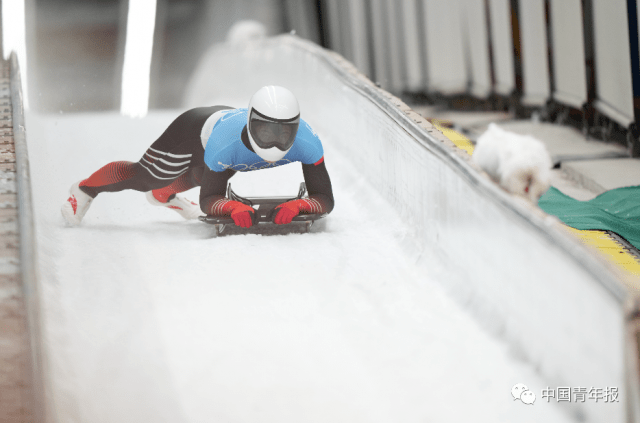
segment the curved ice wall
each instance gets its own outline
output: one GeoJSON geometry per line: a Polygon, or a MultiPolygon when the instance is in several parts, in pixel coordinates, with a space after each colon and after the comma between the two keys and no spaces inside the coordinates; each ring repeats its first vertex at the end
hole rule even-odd
{"type": "MultiPolygon", "coordinates": [[[[255,90],[266,84],[285,85],[298,96],[303,116],[320,134],[330,134],[341,143],[331,146],[350,158],[351,162],[394,206],[412,230],[403,241],[407,254],[431,272],[437,269],[448,290],[487,328],[507,341],[515,353],[534,363],[552,389],[559,386],[596,388],[619,387],[621,404],[630,400],[625,385],[625,289],[616,275],[567,233],[558,221],[504,193],[473,167],[465,153],[458,150],[439,132],[397,99],[374,86],[338,55],[292,36],[280,36],[240,47],[216,45],[203,58],[189,85],[183,106],[190,107],[226,103],[231,106],[244,107],[255,90]]],[[[607,407],[592,402],[581,404],[579,413],[589,421],[625,422],[625,406],[607,407]]]]}

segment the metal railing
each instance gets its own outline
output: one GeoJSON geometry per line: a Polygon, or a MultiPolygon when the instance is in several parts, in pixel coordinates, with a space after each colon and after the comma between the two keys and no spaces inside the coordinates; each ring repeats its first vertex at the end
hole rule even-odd
{"type": "Polygon", "coordinates": [[[32,196],[28,151],[27,147],[23,95],[20,69],[16,53],[12,52],[10,57],[11,73],[11,95],[13,126],[16,160],[16,176],[18,193],[20,260],[21,281],[24,294],[31,348],[33,400],[34,408],[32,412],[34,422],[43,422],[52,421],[47,418],[45,402],[45,374],[44,370],[42,326],[40,312],[40,303],[35,225],[32,196]]]}

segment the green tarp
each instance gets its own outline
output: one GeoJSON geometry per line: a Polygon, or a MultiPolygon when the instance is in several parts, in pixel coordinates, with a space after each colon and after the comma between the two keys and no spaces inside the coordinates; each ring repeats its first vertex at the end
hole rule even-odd
{"type": "Polygon", "coordinates": [[[568,226],[582,230],[605,230],[614,232],[624,238],[636,248],[640,250],[640,186],[635,186],[615,189],[606,192],[589,201],[578,201],[564,194],[552,186],[539,200],[539,207],[547,213],[556,216],[568,226]]]}

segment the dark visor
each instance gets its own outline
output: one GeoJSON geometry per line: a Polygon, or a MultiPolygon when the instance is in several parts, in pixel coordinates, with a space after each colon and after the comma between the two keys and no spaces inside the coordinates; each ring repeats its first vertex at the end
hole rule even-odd
{"type": "Polygon", "coordinates": [[[275,147],[282,151],[288,150],[292,145],[296,136],[300,119],[299,115],[291,119],[282,120],[270,118],[263,115],[254,109],[252,109],[249,121],[249,130],[253,139],[260,148],[266,149],[275,147]]]}

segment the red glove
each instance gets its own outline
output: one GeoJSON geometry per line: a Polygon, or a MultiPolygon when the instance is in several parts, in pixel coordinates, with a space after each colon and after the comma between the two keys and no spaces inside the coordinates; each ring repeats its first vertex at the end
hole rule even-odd
{"type": "Polygon", "coordinates": [[[323,213],[323,206],[316,200],[312,198],[307,199],[301,199],[288,201],[276,207],[277,213],[274,219],[274,223],[279,224],[287,224],[291,222],[294,217],[301,213],[323,213]]]}
{"type": "Polygon", "coordinates": [[[230,203],[237,203],[237,205],[234,205],[230,215],[236,225],[241,227],[248,228],[252,226],[253,222],[253,216],[255,211],[252,207],[240,202],[230,201],[230,203]]]}
{"type": "Polygon", "coordinates": [[[216,216],[230,216],[236,225],[241,227],[248,228],[252,226],[253,222],[253,217],[255,210],[250,206],[240,202],[229,200],[225,198],[221,198],[213,204],[209,214],[216,216]]]}

